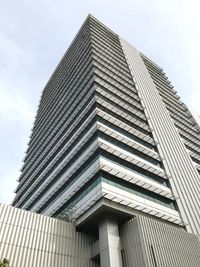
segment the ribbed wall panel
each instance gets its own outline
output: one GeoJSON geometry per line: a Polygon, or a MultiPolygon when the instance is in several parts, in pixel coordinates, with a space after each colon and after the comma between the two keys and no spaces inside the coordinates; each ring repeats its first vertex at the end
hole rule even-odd
{"type": "Polygon", "coordinates": [[[123,259],[125,267],[159,267],[163,266],[178,267],[200,267],[200,243],[198,239],[194,234],[190,234],[185,231],[170,225],[146,217],[139,216],[126,223],[121,227],[120,232],[123,259]]]}
{"type": "Polygon", "coordinates": [[[143,55],[141,53],[141,56],[155,84],[162,99],[166,106],[173,121],[175,126],[179,133],[181,138],[187,149],[188,153],[195,164],[200,164],[199,158],[200,154],[200,130],[198,125],[195,119],[192,115],[193,115],[188,109],[184,103],[180,101],[180,98],[176,94],[176,92],[172,91],[171,85],[168,79],[165,75],[162,70],[158,70],[158,68],[156,73],[152,62],[143,55]]]}
{"type": "Polygon", "coordinates": [[[25,211],[2,204],[0,206],[0,259],[7,258],[10,263],[9,267],[17,267],[26,266],[33,267],[37,266],[50,267],[60,266],[81,267],[94,267],[98,266],[90,260],[90,245],[94,242],[95,238],[82,233],[76,232],[75,227],[72,223],[66,222],[52,218],[37,214],[25,211]]]}
{"type": "Polygon", "coordinates": [[[158,91],[138,51],[131,45],[122,39],[120,39],[134,79],[136,83],[136,87],[142,100],[143,106],[145,108],[146,114],[149,118],[149,123],[152,128],[154,138],[158,141],[158,149],[160,153],[164,157],[163,163],[170,179],[170,183],[174,193],[180,197],[177,201],[183,220],[188,223],[187,230],[199,235],[200,235],[200,222],[199,218],[200,210],[200,201],[199,197],[200,187],[200,182],[199,175],[193,164],[191,159],[174,125],[158,91]]]}

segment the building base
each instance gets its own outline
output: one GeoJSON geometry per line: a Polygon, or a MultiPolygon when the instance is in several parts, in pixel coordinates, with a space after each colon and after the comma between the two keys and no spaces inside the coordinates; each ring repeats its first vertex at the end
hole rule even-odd
{"type": "Polygon", "coordinates": [[[92,235],[87,234],[76,231],[76,226],[72,223],[63,221],[53,218],[23,210],[2,204],[0,204],[0,260],[4,258],[9,260],[9,267],[19,267],[26,266],[33,267],[38,266],[47,267],[101,267],[159,267],[163,266],[178,267],[200,267],[200,242],[196,235],[187,233],[183,228],[178,227],[159,221],[139,215],[119,226],[116,217],[111,216],[111,214],[105,214],[98,220],[99,230],[92,235]]]}

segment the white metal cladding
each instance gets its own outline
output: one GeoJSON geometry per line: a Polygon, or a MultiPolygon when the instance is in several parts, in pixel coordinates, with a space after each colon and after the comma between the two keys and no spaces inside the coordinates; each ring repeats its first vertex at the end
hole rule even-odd
{"type": "Polygon", "coordinates": [[[74,224],[58,220],[54,218],[48,217],[41,215],[2,204],[0,204],[0,259],[5,258],[10,261],[10,267],[19,267],[23,266],[32,267],[38,266],[49,267],[53,267],[57,266],[62,267],[66,266],[73,267],[95,267],[96,265],[90,261],[90,245],[94,242],[94,238],[85,234],[76,232],[74,224]]]}
{"type": "Polygon", "coordinates": [[[189,111],[192,113],[193,117],[194,118],[196,123],[197,123],[198,127],[200,127],[200,116],[196,113],[192,111],[189,111]]]}
{"type": "Polygon", "coordinates": [[[73,207],[72,219],[74,220],[78,218],[78,217],[84,213],[91,207],[100,199],[103,197],[102,184],[103,183],[100,183],[93,189],[84,197],[74,206],[73,207]]]}
{"type": "Polygon", "coordinates": [[[43,212],[43,214],[51,216],[52,215],[65,203],[82,187],[99,171],[100,167],[100,160],[98,157],[97,159],[84,173],[77,177],[74,183],[60,195],[58,195],[58,196],[53,203],[49,204],[49,205],[43,212]]]}
{"type": "MultiPolygon", "coordinates": [[[[172,194],[170,189],[164,186],[149,179],[145,178],[141,175],[138,174],[131,170],[101,156],[99,160],[99,158],[94,162],[92,164],[84,173],[77,177],[74,183],[60,195],[55,199],[53,203],[46,208],[42,213],[46,215],[51,215],[57,210],[66,202],[88,181],[93,177],[95,173],[97,173],[99,169],[103,170],[119,178],[142,187],[158,194],[167,198],[174,200],[174,196],[172,194]]],[[[43,201],[47,201],[50,195],[50,191],[47,196],[45,196],[43,201]]],[[[34,207],[34,211],[38,211],[37,210],[39,206],[39,201],[38,204],[34,207]]],[[[55,191],[58,189],[53,189],[51,190],[55,191]]],[[[67,176],[64,178],[67,179],[67,176]]],[[[61,183],[58,184],[61,185],[61,183]]]]}
{"type": "Polygon", "coordinates": [[[132,170],[119,164],[107,159],[102,156],[100,158],[101,166],[101,170],[102,170],[111,174],[119,178],[129,182],[132,184],[135,184],[143,188],[156,193],[160,195],[170,199],[175,200],[175,199],[171,191],[171,189],[156,182],[147,178],[140,174],[135,172],[132,170]]]}
{"type": "MultiPolygon", "coordinates": [[[[164,176],[164,171],[163,169],[159,167],[154,164],[153,164],[147,160],[142,158],[142,157],[135,155],[132,153],[124,149],[117,146],[118,145],[112,144],[112,143],[108,141],[103,139],[104,138],[99,138],[99,140],[102,144],[106,144],[105,145],[110,147],[110,148],[118,151],[118,152],[127,156],[128,157],[126,158],[131,157],[145,164],[150,166],[155,169],[158,170],[159,174],[162,173],[163,173],[164,176]]],[[[122,141],[121,139],[121,143],[123,143],[122,141]]],[[[125,142],[128,143],[128,142],[129,141],[125,142]]],[[[116,137],[115,139],[117,139],[116,137]]]]}
{"type": "Polygon", "coordinates": [[[172,222],[179,225],[183,225],[182,221],[178,212],[161,204],[152,201],[145,198],[116,187],[111,185],[104,182],[101,183],[102,189],[102,194],[104,198],[109,199],[109,200],[134,209],[141,212],[149,214],[167,221],[172,222]]]}
{"type": "Polygon", "coordinates": [[[152,138],[135,129],[118,119],[103,111],[97,108],[97,115],[110,122],[120,128],[125,130],[133,135],[137,136],[138,137],[148,143],[152,145],[154,144],[154,142],[152,138]]]}
{"type": "MultiPolygon", "coordinates": [[[[31,202],[31,198],[35,199],[34,198],[43,190],[44,190],[46,186],[50,183],[57,174],[59,171],[61,169],[71,160],[81,147],[85,146],[84,145],[89,139],[96,130],[96,124],[94,124],[90,129],[85,136],[85,138],[82,138],[77,144],[55,169],[52,172],[50,176],[49,174],[48,180],[43,182],[43,183],[39,188],[39,189],[35,191],[33,196],[29,197],[29,199],[25,204],[23,207],[27,208],[27,204],[31,202]]],[[[94,141],[87,151],[81,156],[75,160],[71,167],[64,173],[65,174],[60,176],[59,180],[53,185],[49,191],[54,191],[54,188],[59,185],[61,187],[62,184],[67,180],[68,180],[71,175],[78,169],[79,165],[81,165],[80,161],[86,161],[93,152],[92,145],[95,146],[95,141],[94,141]],[[67,174],[69,175],[67,177],[66,173],[67,174]]],[[[40,177],[35,182],[35,184],[39,183],[40,177]]],[[[40,203],[42,200],[42,196],[39,201],[40,203]]],[[[31,190],[27,190],[28,193],[31,190]]],[[[24,194],[27,195],[27,193],[24,194]]],[[[47,197],[46,195],[45,198],[47,197]]]]}
{"type": "Polygon", "coordinates": [[[146,118],[144,114],[133,106],[132,103],[131,101],[130,103],[130,97],[129,100],[129,104],[127,104],[128,100],[124,101],[123,97],[116,94],[117,95],[113,96],[113,91],[112,93],[108,93],[105,89],[97,87],[96,89],[96,93],[97,92],[105,98],[110,99],[124,109],[125,109],[138,117],[144,120],[146,120],[146,118]]]}
{"type": "Polygon", "coordinates": [[[170,179],[170,183],[175,194],[179,196],[177,203],[184,221],[188,222],[187,230],[196,234],[200,235],[200,200],[199,196],[200,192],[200,182],[199,175],[193,164],[191,159],[186,150],[165,106],[147,69],[138,51],[131,45],[124,40],[120,38],[121,44],[128,62],[142,103],[150,124],[154,138],[158,143],[158,149],[162,157],[164,158],[163,163],[170,179]]]}
{"type": "Polygon", "coordinates": [[[183,224],[179,214],[177,211],[167,207],[134,194],[118,188],[104,182],[101,182],[84,197],[75,205],[73,206],[73,210],[72,219],[76,219],[84,213],[98,201],[102,197],[111,201],[127,207],[129,207],[137,211],[140,211],[162,219],[182,226],[183,224]]]}
{"type": "MultiPolygon", "coordinates": [[[[67,110],[61,118],[58,124],[56,125],[48,136],[44,136],[46,137],[43,141],[42,145],[39,149],[40,152],[44,152],[44,148],[45,144],[48,145],[46,148],[47,149],[49,145],[51,142],[55,143],[55,140],[61,135],[63,128],[60,129],[56,136],[52,138],[52,137],[64,120],[65,119],[69,117],[69,118],[67,121],[65,126],[69,125],[71,121],[73,121],[78,112],[80,111],[89,98],[91,94],[91,90],[90,92],[88,92],[84,99],[80,102],[80,98],[79,100],[80,104],[79,105],[70,117],[69,115],[71,110],[74,104],[69,107],[71,108],[67,110]],[[51,139],[50,143],[48,144],[48,141],[51,139]]],[[[32,160],[31,162],[29,158],[30,165],[33,160],[34,163],[34,157],[36,156],[32,156],[32,160]]],[[[88,90],[87,86],[82,90],[84,93],[87,88],[88,90]]],[[[35,143],[30,150],[34,149],[32,148],[36,145],[36,141],[35,143]]],[[[25,168],[22,169],[25,170],[25,168]]],[[[77,101],[78,97],[76,100],[77,101]]],[[[27,166],[26,168],[28,168],[27,166]]]]}
{"type": "Polygon", "coordinates": [[[125,112],[119,109],[118,107],[114,106],[114,104],[111,104],[104,99],[99,98],[101,97],[96,97],[96,103],[98,103],[104,107],[108,109],[114,113],[125,118],[132,123],[145,130],[150,132],[149,128],[146,123],[145,123],[141,121],[138,120],[140,119],[135,118],[132,116],[127,113],[129,112],[125,112]]]}
{"type": "Polygon", "coordinates": [[[137,159],[134,154],[129,153],[129,156],[127,151],[127,153],[124,153],[123,150],[102,139],[99,138],[99,147],[104,150],[107,151],[112,154],[118,156],[118,158],[125,159],[125,160],[134,164],[142,168],[163,178],[166,179],[166,176],[163,170],[159,168],[157,168],[149,164],[149,163],[147,164],[140,159],[139,156],[137,159]]]}
{"type": "Polygon", "coordinates": [[[120,232],[123,259],[124,261],[124,266],[129,267],[158,267],[162,266],[179,267],[200,267],[200,244],[199,240],[196,235],[188,233],[182,229],[145,217],[141,216],[136,217],[121,227],[120,232]]]}
{"type": "MultiPolygon", "coordinates": [[[[74,134],[66,144],[64,144],[62,148],[54,159],[54,160],[49,163],[46,169],[48,169],[49,170],[52,163],[56,162],[58,159],[68,148],[74,141],[83,131],[85,129],[95,116],[96,115],[95,110],[90,114],[90,115],[84,122],[82,125],[81,130],[79,129],[78,128],[75,134],[74,134]]],[[[48,154],[45,159],[45,160],[49,160],[49,159],[60,145],[62,144],[64,140],[75,127],[76,127],[83,117],[82,114],[84,113],[85,116],[85,109],[81,114],[74,122],[72,125],[60,139],[58,142],[48,154]]],[[[24,181],[23,185],[21,185],[19,191],[18,189],[18,193],[21,193],[24,187],[31,183],[33,178],[36,171],[38,171],[39,167],[31,174],[31,175],[27,180],[23,178],[21,181],[24,181]]],[[[92,104],[90,103],[86,111],[88,111],[89,107],[92,104]]],[[[33,171],[33,170],[31,167],[30,169],[33,171]]]]}
{"type": "MultiPolygon", "coordinates": [[[[95,98],[93,98],[87,106],[81,113],[74,121],[73,123],[67,130],[63,137],[56,143],[52,152],[53,153],[56,149],[66,136],[68,136],[70,132],[74,129],[83,118],[91,107],[95,102],[95,98]]],[[[37,158],[35,159],[34,163],[30,169],[22,179],[20,179],[20,182],[25,181],[26,181],[27,176],[30,172],[31,174],[32,169],[37,162],[39,161],[39,157],[40,157],[44,155],[47,151],[48,146],[43,150],[41,152],[40,156],[37,158]]],[[[61,135],[61,132],[54,137],[54,141],[51,141],[55,143],[56,139],[57,141],[56,137],[57,137],[61,135]]],[[[69,122],[73,120],[75,118],[71,117],[69,118],[69,122]]],[[[27,181],[31,180],[31,176],[30,179],[27,181]]],[[[45,143],[47,140],[46,138],[45,143]]],[[[20,192],[21,188],[19,191],[20,192]]],[[[47,157],[46,159],[48,159],[47,157]]],[[[94,117],[94,114],[93,115],[94,117]]],[[[67,128],[67,125],[66,126],[67,128]]],[[[49,139],[49,136],[48,137],[49,139]]],[[[32,177],[32,174],[31,175],[32,177]]]]}
{"type": "Polygon", "coordinates": [[[150,157],[159,161],[160,158],[157,152],[150,149],[146,147],[132,139],[121,133],[107,126],[102,123],[98,122],[97,127],[99,130],[107,134],[107,135],[112,137],[119,141],[132,147],[140,152],[144,153],[145,154],[150,156],[150,157]]]}

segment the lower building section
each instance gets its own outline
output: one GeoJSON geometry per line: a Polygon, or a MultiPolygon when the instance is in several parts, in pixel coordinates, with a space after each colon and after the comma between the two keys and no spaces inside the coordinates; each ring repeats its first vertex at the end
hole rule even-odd
{"type": "Polygon", "coordinates": [[[200,267],[200,242],[196,235],[188,233],[181,227],[160,220],[156,220],[145,216],[137,215],[124,223],[120,222],[117,217],[107,211],[103,213],[101,217],[96,218],[96,227],[92,234],[87,234],[82,232],[78,232],[75,224],[27,211],[2,204],[0,206],[0,260],[5,259],[9,260],[9,267],[19,267],[26,266],[33,267],[37,266],[60,267],[143,267],[186,267],[190,266],[195,267],[200,267]]]}
{"type": "Polygon", "coordinates": [[[44,267],[99,267],[98,262],[90,260],[90,246],[94,241],[94,237],[82,233],[76,232],[75,226],[71,223],[59,220],[49,217],[7,206],[0,204],[0,260],[6,258],[9,262],[9,267],[37,267],[35,266],[44,267]]]}
{"type": "Polygon", "coordinates": [[[154,220],[142,216],[138,216],[128,222],[122,227],[120,232],[122,249],[122,254],[124,266],[129,267],[190,267],[200,267],[200,243],[198,237],[193,234],[189,234],[184,230],[165,223],[154,220]]]}

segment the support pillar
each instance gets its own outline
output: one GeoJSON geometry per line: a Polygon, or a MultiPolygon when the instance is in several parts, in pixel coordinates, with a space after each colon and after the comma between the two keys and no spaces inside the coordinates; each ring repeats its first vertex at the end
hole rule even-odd
{"type": "Polygon", "coordinates": [[[101,267],[123,267],[122,261],[121,250],[119,233],[117,220],[113,217],[110,215],[105,215],[99,223],[99,243],[100,255],[101,267]]]}

